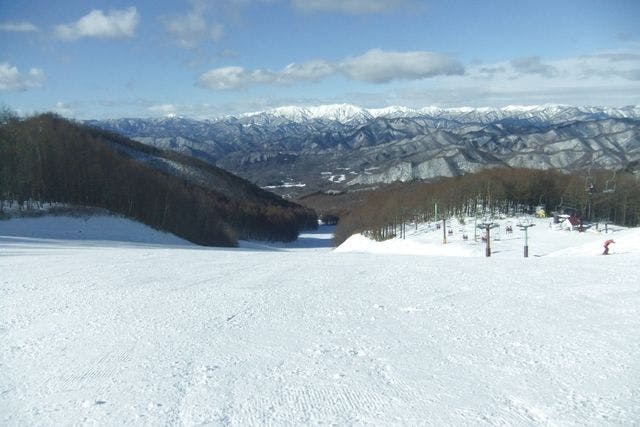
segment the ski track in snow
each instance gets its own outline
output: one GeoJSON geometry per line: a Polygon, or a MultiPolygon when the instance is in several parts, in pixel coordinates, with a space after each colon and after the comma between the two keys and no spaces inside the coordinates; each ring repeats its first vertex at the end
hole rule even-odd
{"type": "MultiPolygon", "coordinates": [[[[299,249],[245,243],[243,248],[223,250],[188,246],[168,247],[140,244],[5,239],[0,240],[0,425],[318,425],[632,425],[640,422],[640,298],[638,251],[609,257],[498,258],[339,253],[314,245],[309,235],[299,249]]],[[[544,250],[563,250],[548,243],[544,250]]]]}

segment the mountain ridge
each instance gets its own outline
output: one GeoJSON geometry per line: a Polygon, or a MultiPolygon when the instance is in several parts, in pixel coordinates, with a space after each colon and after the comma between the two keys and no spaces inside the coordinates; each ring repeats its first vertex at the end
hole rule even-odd
{"type": "Polygon", "coordinates": [[[591,168],[623,168],[640,158],[640,106],[615,107],[584,107],[553,105],[442,109],[430,106],[416,111],[401,106],[368,110],[348,104],[333,104],[316,107],[286,107],[211,120],[196,120],[183,118],[127,119],[88,122],[93,125],[124,134],[142,143],[191,155],[226,169],[278,194],[296,196],[307,192],[337,190],[407,180],[428,180],[474,172],[489,167],[505,166],[570,171],[591,168]]]}
{"type": "Polygon", "coordinates": [[[296,122],[316,119],[336,121],[342,123],[350,122],[355,116],[362,116],[367,119],[430,116],[435,118],[444,116],[449,117],[458,116],[468,122],[472,122],[479,119],[483,122],[490,122],[496,119],[496,115],[505,116],[532,116],[536,115],[552,118],[564,113],[565,117],[558,117],[557,120],[566,120],[572,113],[575,120],[577,115],[596,117],[608,117],[640,119],[640,105],[628,105],[620,107],[602,106],[579,106],[563,104],[555,104],[509,105],[502,107],[449,107],[427,106],[420,108],[413,108],[395,105],[376,108],[367,108],[345,103],[339,104],[325,104],[310,106],[287,105],[264,110],[224,115],[216,117],[205,117],[195,118],[173,113],[164,116],[146,117],[124,117],[113,119],[90,119],[83,122],[111,123],[142,120],[150,122],[163,123],[170,121],[181,121],[213,123],[235,121],[241,121],[262,116],[280,117],[296,122]]]}
{"type": "MultiPolygon", "coordinates": [[[[549,118],[563,114],[562,120],[566,120],[568,115],[604,115],[608,117],[625,118],[640,118],[640,105],[632,105],[621,107],[589,106],[577,106],[558,104],[526,105],[510,105],[503,107],[454,107],[450,108],[431,106],[415,109],[402,106],[389,106],[381,108],[365,108],[349,104],[327,104],[315,106],[285,106],[254,112],[225,116],[221,119],[229,118],[249,118],[264,115],[281,117],[297,122],[313,119],[333,120],[344,124],[351,122],[355,119],[369,120],[382,117],[383,118],[414,117],[421,116],[442,117],[452,117],[457,116],[466,120],[486,122],[493,120],[492,116],[526,116],[543,115],[549,118]]],[[[219,121],[220,119],[209,119],[213,121],[219,121]]]]}

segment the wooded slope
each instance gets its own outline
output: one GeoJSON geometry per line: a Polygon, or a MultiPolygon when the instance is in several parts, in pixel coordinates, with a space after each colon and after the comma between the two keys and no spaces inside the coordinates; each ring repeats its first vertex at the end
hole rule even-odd
{"type": "Polygon", "coordinates": [[[416,221],[432,221],[436,219],[479,215],[489,217],[501,214],[533,213],[536,206],[543,205],[547,213],[572,211],[585,221],[610,222],[628,226],[637,226],[640,222],[640,175],[627,171],[589,171],[568,174],[553,170],[543,170],[508,168],[495,168],[459,177],[442,179],[432,183],[416,182],[396,184],[369,192],[366,201],[357,205],[345,215],[341,216],[334,240],[339,244],[353,234],[363,232],[377,239],[383,239],[395,236],[404,224],[416,221]]]}
{"type": "Polygon", "coordinates": [[[0,201],[17,201],[60,202],[76,205],[101,207],[137,220],[156,228],[168,231],[198,244],[230,246],[236,244],[238,239],[278,240],[287,241],[294,240],[302,228],[316,227],[316,212],[285,200],[208,163],[173,152],[156,149],[115,134],[70,122],[51,114],[45,114],[25,119],[5,118],[0,126],[0,201]]]}

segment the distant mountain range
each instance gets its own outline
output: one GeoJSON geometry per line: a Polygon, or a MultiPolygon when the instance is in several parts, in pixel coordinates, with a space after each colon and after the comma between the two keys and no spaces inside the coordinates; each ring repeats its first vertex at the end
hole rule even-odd
{"type": "Polygon", "coordinates": [[[188,154],[215,164],[280,194],[298,195],[315,191],[340,190],[415,179],[427,180],[473,172],[489,167],[504,166],[571,171],[589,168],[621,168],[640,159],[640,105],[621,108],[556,106],[513,106],[502,108],[462,108],[446,109],[430,107],[418,110],[401,107],[366,109],[346,104],[313,107],[285,107],[210,120],[196,120],[177,117],[154,119],[127,119],[88,121],[91,125],[121,133],[143,143],[188,154]]]}

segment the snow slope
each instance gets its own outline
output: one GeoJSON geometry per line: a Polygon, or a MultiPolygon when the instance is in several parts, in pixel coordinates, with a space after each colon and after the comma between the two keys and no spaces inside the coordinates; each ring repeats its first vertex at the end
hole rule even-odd
{"type": "MultiPolygon", "coordinates": [[[[608,225],[606,232],[604,224],[598,224],[598,231],[595,225],[583,233],[567,230],[562,224],[556,225],[551,219],[523,218],[496,219],[488,221],[500,225],[491,231],[491,245],[492,257],[501,258],[523,258],[524,234],[516,225],[522,222],[536,224],[528,229],[529,257],[551,256],[556,257],[581,256],[598,256],[602,254],[604,240],[613,239],[617,242],[610,246],[610,254],[633,254],[640,257],[640,229],[625,229],[621,227],[608,225]],[[506,233],[506,226],[511,226],[513,233],[506,233]]],[[[447,222],[447,231],[451,228],[453,235],[447,234],[447,243],[443,245],[443,230],[436,228],[436,223],[421,224],[415,229],[413,225],[407,225],[406,238],[395,238],[381,242],[377,242],[358,234],[347,239],[336,251],[344,253],[349,252],[385,254],[403,254],[462,257],[485,257],[485,244],[480,240],[485,231],[475,231],[474,218],[467,218],[463,225],[456,219],[447,222]],[[463,241],[463,234],[470,238],[463,241]]],[[[479,218],[478,223],[484,222],[479,218]]]]}
{"type": "Polygon", "coordinates": [[[193,244],[172,234],[156,230],[138,222],[114,215],[74,216],[46,216],[13,218],[9,220],[0,220],[0,241],[35,239],[39,240],[46,239],[74,241],[87,244],[102,241],[106,241],[164,245],[193,245],[193,244]]]}
{"type": "MultiPolygon", "coordinates": [[[[88,246],[81,241],[17,239],[9,221],[0,232],[0,425],[318,425],[633,425],[640,421],[640,269],[637,232],[621,230],[614,235],[622,252],[610,257],[556,256],[554,251],[575,249],[583,255],[592,250],[558,239],[547,243],[548,257],[507,257],[496,242],[495,258],[333,252],[327,248],[320,233],[304,236],[296,245],[272,247],[245,242],[240,250],[113,243],[103,239],[88,246]]],[[[531,249],[542,243],[532,232],[531,249]]],[[[552,231],[573,240],[578,235],[552,231]]]]}

